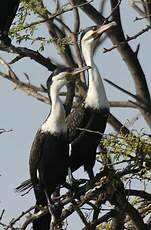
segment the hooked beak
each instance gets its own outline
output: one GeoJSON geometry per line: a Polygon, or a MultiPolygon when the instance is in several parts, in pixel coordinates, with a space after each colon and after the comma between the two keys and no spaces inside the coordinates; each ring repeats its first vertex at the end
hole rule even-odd
{"type": "Polygon", "coordinates": [[[88,66],[84,66],[84,67],[72,69],[74,70],[72,71],[68,74],[65,76],[68,82],[71,81],[80,76],[79,73],[83,72],[93,67],[88,66]]]}
{"type": "Polygon", "coordinates": [[[97,28],[94,32],[93,34],[93,38],[96,39],[102,35],[100,34],[102,34],[106,31],[113,27],[114,26],[116,26],[117,25],[115,21],[113,21],[107,24],[103,25],[99,26],[101,25],[97,26],[97,28]]]}
{"type": "Polygon", "coordinates": [[[93,67],[88,66],[85,66],[83,67],[74,69],[72,73],[71,71],[71,75],[73,76],[78,75],[78,74],[87,70],[93,67]]]}

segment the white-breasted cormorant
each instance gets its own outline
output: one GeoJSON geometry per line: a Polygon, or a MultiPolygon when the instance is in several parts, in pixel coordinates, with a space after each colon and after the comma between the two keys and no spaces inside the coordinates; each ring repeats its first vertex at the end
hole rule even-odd
{"type": "Polygon", "coordinates": [[[81,46],[82,52],[86,65],[93,67],[88,70],[88,75],[89,84],[87,92],[86,97],[83,103],[72,111],[67,118],[67,124],[69,136],[72,142],[71,146],[70,167],[72,172],[74,171],[83,165],[89,176],[91,179],[93,176],[93,167],[95,163],[96,154],[96,150],[100,142],[102,135],[94,132],[104,133],[106,126],[109,113],[109,103],[107,99],[106,94],[102,80],[98,70],[93,60],[93,54],[95,43],[100,36],[107,30],[116,25],[115,21],[105,25],[99,26],[93,26],[86,29],[81,36],[81,46]],[[80,128],[92,131],[93,132],[82,131],[77,128],[80,128]]]}
{"type": "MultiPolygon", "coordinates": [[[[68,139],[69,143],[72,142],[71,145],[70,167],[72,172],[76,170],[83,165],[89,176],[91,179],[93,176],[93,167],[95,163],[96,154],[96,150],[99,143],[103,135],[99,134],[80,130],[77,128],[82,128],[87,130],[98,131],[101,133],[104,133],[106,126],[109,113],[109,103],[107,99],[103,83],[101,77],[97,68],[94,63],[93,58],[93,52],[95,45],[95,41],[100,37],[102,33],[109,29],[117,24],[114,22],[112,22],[102,26],[93,26],[86,29],[83,33],[81,37],[81,47],[83,56],[87,65],[93,68],[88,70],[89,76],[89,84],[87,94],[84,102],[80,104],[77,108],[73,109],[66,119],[68,131],[68,139]]],[[[21,192],[31,187],[31,183],[30,180],[26,180],[16,189],[21,192]]]]}
{"type": "MultiPolygon", "coordinates": [[[[67,136],[67,126],[65,120],[65,112],[64,107],[60,98],[59,97],[59,92],[62,87],[72,80],[74,75],[78,76],[79,73],[89,68],[87,67],[82,68],[73,69],[69,68],[63,68],[55,70],[52,74],[48,79],[47,84],[48,94],[51,101],[51,111],[46,119],[37,132],[31,148],[29,161],[30,175],[31,181],[33,186],[36,199],[36,203],[39,207],[39,205],[44,206],[48,205],[49,210],[52,215],[52,211],[51,207],[52,203],[51,196],[54,191],[58,185],[64,184],[68,172],[69,162],[69,146],[67,136]]],[[[33,221],[33,230],[48,230],[50,221],[50,214],[47,214],[33,221]]],[[[37,206],[35,212],[37,212],[38,210],[37,206]]]]}

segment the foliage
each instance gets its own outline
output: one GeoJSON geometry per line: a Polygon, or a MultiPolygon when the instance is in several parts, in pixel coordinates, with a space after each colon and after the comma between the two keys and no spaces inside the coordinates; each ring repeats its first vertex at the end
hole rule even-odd
{"type": "MultiPolygon", "coordinates": [[[[8,72],[0,72],[0,76],[10,81],[15,84],[15,88],[19,89],[43,102],[48,103],[48,99],[45,95],[45,91],[44,87],[33,85],[26,72],[27,82],[21,81],[12,68],[13,64],[19,65],[19,60],[28,57],[49,71],[53,71],[58,66],[62,66],[57,60],[55,65],[53,57],[44,57],[48,47],[54,45],[57,50],[62,62],[66,65],[74,67],[84,65],[78,42],[78,38],[81,27],[82,17],[81,10],[96,24],[100,24],[112,20],[116,21],[117,25],[116,29],[107,33],[113,44],[110,49],[104,49],[104,53],[108,53],[115,49],[119,52],[125,63],[134,82],[136,92],[132,93],[124,89],[109,81],[110,84],[119,90],[130,96],[133,100],[119,101],[110,101],[111,107],[122,107],[131,108],[139,110],[147,125],[151,128],[151,99],[143,68],[139,61],[139,44],[134,52],[129,43],[143,34],[147,36],[147,32],[151,29],[151,9],[149,1],[131,1],[132,6],[139,16],[135,21],[146,20],[149,25],[136,33],[132,36],[124,36],[125,31],[122,26],[121,19],[124,17],[121,10],[121,4],[129,4],[124,1],[113,0],[109,1],[101,1],[99,11],[94,1],[90,1],[81,0],[79,1],[71,0],[64,4],[60,1],[52,1],[55,7],[52,9],[48,6],[51,1],[47,2],[42,0],[22,0],[16,17],[10,31],[10,36],[15,44],[10,47],[4,47],[0,43],[0,50],[9,53],[13,53],[14,56],[10,63],[0,57],[0,64],[7,68],[8,72]],[[110,5],[111,11],[108,17],[104,18],[106,14],[105,7],[106,2],[110,5]],[[70,12],[73,20],[66,20],[65,15],[70,12]]],[[[148,191],[151,181],[151,138],[150,134],[145,134],[142,129],[139,133],[136,129],[131,131],[127,128],[111,113],[108,122],[116,131],[108,134],[104,134],[100,144],[101,152],[96,156],[99,163],[99,168],[94,180],[78,186],[78,197],[73,197],[67,191],[59,198],[59,202],[65,207],[57,224],[66,230],[66,219],[75,212],[79,215],[81,223],[83,223],[85,229],[91,230],[95,229],[99,230],[103,229],[108,230],[131,229],[142,230],[151,228],[151,195],[148,191]],[[135,184],[139,185],[137,190],[135,184]]],[[[27,211],[23,212],[20,216],[15,218],[8,224],[4,224],[3,219],[4,210],[0,218],[0,225],[5,229],[18,229],[18,221],[21,220],[22,225],[21,230],[26,229],[33,219],[48,212],[47,207],[41,209],[38,215],[33,213],[34,207],[30,207],[27,211]]],[[[66,97],[65,104],[70,113],[75,92],[77,101],[72,105],[77,106],[82,96],[86,94],[87,82],[84,76],[74,85],[70,84],[67,87],[67,91],[61,94],[66,97]]],[[[96,50],[101,45],[106,38],[105,37],[96,44],[96,50]]],[[[1,133],[9,132],[1,128],[1,133]]]]}

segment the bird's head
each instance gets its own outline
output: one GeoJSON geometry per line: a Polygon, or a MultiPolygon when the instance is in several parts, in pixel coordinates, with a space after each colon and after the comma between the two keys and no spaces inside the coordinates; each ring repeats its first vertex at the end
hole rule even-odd
{"type": "Polygon", "coordinates": [[[81,35],[81,45],[87,44],[90,45],[94,43],[95,43],[95,42],[104,32],[108,30],[114,26],[116,26],[116,22],[113,21],[107,24],[103,25],[99,26],[101,25],[93,26],[89,27],[84,30],[81,35]]]}
{"type": "Polygon", "coordinates": [[[47,88],[49,93],[51,87],[56,87],[54,88],[58,91],[65,85],[71,81],[72,81],[77,77],[78,77],[80,73],[89,69],[91,67],[86,66],[85,67],[77,68],[72,68],[68,67],[58,68],[51,74],[47,81],[47,88]]]}

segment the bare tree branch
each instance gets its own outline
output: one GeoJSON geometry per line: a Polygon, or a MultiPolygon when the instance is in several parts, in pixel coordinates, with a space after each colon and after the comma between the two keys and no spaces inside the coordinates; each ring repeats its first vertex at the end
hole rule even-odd
{"type": "MultiPolygon", "coordinates": [[[[138,59],[135,54],[131,48],[128,44],[123,45],[117,48],[123,59],[128,67],[129,70],[132,76],[135,83],[136,93],[141,98],[148,104],[148,108],[151,108],[151,99],[146,80],[145,75],[139,62],[138,59]]],[[[113,20],[117,22],[117,27],[109,31],[107,31],[108,36],[109,36],[113,43],[113,44],[117,44],[126,40],[122,29],[120,18],[119,6],[114,13],[113,20]]],[[[80,7],[94,22],[98,24],[102,24],[103,23],[105,19],[91,4],[87,4],[87,5],[80,7]]],[[[140,109],[148,125],[151,127],[151,112],[150,110],[147,114],[145,110],[140,109]]],[[[119,0],[113,0],[115,1],[111,1],[111,3],[112,9],[116,9],[114,8],[119,4],[119,0]]],[[[84,3],[87,1],[83,0],[82,2],[84,3]]]]}
{"type": "Polygon", "coordinates": [[[26,57],[30,57],[28,58],[32,59],[38,63],[46,67],[48,70],[53,71],[57,66],[51,62],[52,61],[48,58],[46,58],[43,56],[37,51],[32,50],[24,47],[17,47],[13,46],[9,47],[2,47],[1,45],[0,50],[2,51],[6,51],[4,52],[18,54],[20,58],[20,59],[26,57]]]}
{"type": "Polygon", "coordinates": [[[114,107],[127,108],[135,108],[135,109],[138,107],[131,102],[129,101],[110,101],[110,107],[114,107]]]}
{"type": "Polygon", "coordinates": [[[41,101],[47,103],[49,103],[49,101],[48,97],[45,96],[38,92],[43,92],[43,89],[39,87],[37,87],[29,83],[25,83],[25,82],[19,80],[19,79],[13,71],[8,63],[6,63],[1,57],[0,59],[0,63],[4,65],[9,69],[9,73],[7,74],[6,74],[2,72],[0,72],[0,76],[8,80],[9,80],[14,83],[16,88],[21,90],[25,92],[28,95],[32,96],[41,101]]]}

